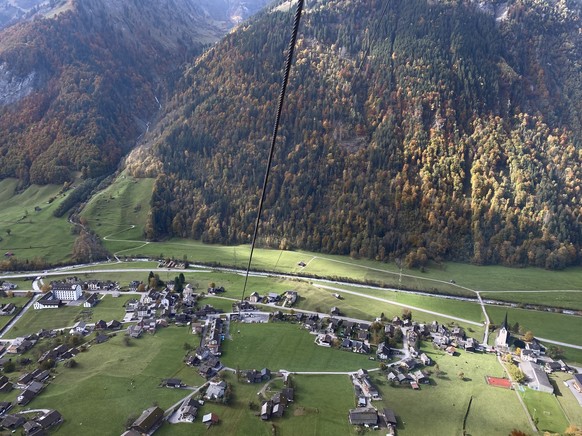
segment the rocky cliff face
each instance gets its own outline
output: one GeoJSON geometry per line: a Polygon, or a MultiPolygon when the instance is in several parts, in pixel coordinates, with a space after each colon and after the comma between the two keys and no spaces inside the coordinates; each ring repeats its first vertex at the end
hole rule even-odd
{"type": "Polygon", "coordinates": [[[214,20],[221,21],[230,26],[237,25],[259,11],[273,0],[249,0],[245,1],[241,0],[201,0],[197,2],[199,6],[205,10],[214,20]]]}
{"type": "Polygon", "coordinates": [[[0,64],[0,105],[7,105],[16,102],[29,95],[34,89],[37,75],[34,71],[23,77],[18,77],[11,72],[7,64],[0,64]]]}

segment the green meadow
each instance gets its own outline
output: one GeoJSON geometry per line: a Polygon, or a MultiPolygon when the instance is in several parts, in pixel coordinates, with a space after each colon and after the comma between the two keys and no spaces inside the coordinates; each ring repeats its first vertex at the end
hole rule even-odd
{"type": "MultiPolygon", "coordinates": [[[[86,220],[87,224],[103,238],[109,236],[110,241],[106,242],[106,247],[116,239],[131,240],[143,240],[143,228],[146,222],[150,197],[155,179],[136,179],[123,174],[109,186],[91,198],[81,214],[82,218],[86,220]]],[[[136,243],[124,242],[129,248],[136,247],[136,243]]]]}
{"type": "Polygon", "coordinates": [[[569,424],[558,401],[554,395],[533,390],[525,387],[520,394],[533,420],[540,432],[562,433],[565,431],[569,424]]]}
{"type": "Polygon", "coordinates": [[[0,253],[12,252],[17,259],[43,259],[49,262],[56,263],[64,262],[70,259],[71,249],[75,236],[71,234],[71,226],[65,218],[55,218],[52,214],[68,193],[59,194],[61,187],[52,185],[44,186],[30,186],[25,191],[17,192],[17,181],[13,179],[2,179],[0,183],[0,234],[0,253]]]}
{"type": "Polygon", "coordinates": [[[146,335],[139,339],[132,340],[129,346],[125,345],[122,332],[106,343],[92,346],[89,350],[75,356],[78,366],[74,368],[57,367],[55,377],[41,395],[34,399],[27,407],[32,408],[57,408],[66,419],[56,432],[60,435],[106,435],[121,434],[124,430],[127,418],[139,416],[143,410],[155,404],[165,409],[186,396],[190,391],[158,387],[163,378],[180,377],[183,382],[192,386],[200,386],[204,381],[193,368],[188,367],[183,363],[184,354],[183,343],[193,340],[189,329],[171,328],[159,330],[155,335],[146,335]]]}
{"type": "Polygon", "coordinates": [[[230,330],[231,338],[224,341],[222,345],[222,361],[227,367],[245,369],[259,369],[266,367],[274,371],[281,369],[292,371],[355,371],[360,368],[372,368],[377,367],[377,362],[369,360],[367,356],[319,346],[314,343],[315,337],[303,328],[300,324],[282,323],[254,324],[232,323],[230,330]]]}

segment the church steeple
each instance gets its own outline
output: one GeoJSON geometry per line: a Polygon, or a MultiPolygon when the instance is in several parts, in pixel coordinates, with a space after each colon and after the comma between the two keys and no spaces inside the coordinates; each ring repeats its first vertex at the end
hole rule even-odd
{"type": "Polygon", "coordinates": [[[508,323],[508,316],[507,312],[506,312],[504,320],[502,326],[502,328],[506,328],[504,329],[509,330],[508,323]]]}

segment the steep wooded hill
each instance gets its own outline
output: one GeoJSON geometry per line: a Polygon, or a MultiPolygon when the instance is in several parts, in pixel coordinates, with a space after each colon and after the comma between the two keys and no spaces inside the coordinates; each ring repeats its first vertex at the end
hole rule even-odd
{"type": "Polygon", "coordinates": [[[24,187],[30,183],[61,183],[70,180],[73,172],[80,171],[85,178],[92,178],[113,172],[122,156],[130,150],[139,134],[145,131],[171,90],[181,65],[192,60],[207,45],[220,39],[234,25],[226,10],[232,2],[218,2],[210,11],[194,0],[163,0],[145,3],[137,0],[69,0],[53,2],[56,10],[37,12],[33,20],[12,25],[0,32],[0,163],[0,178],[18,177],[24,187]]]}
{"type": "MultiPolygon", "coordinates": [[[[282,123],[261,231],[262,242],[268,246],[295,247],[381,259],[400,258],[410,266],[421,265],[431,258],[558,268],[578,262],[582,238],[580,184],[582,180],[581,153],[582,80],[578,2],[529,0],[466,2],[411,0],[324,0],[307,4],[282,123]]],[[[182,78],[171,107],[144,147],[128,158],[128,167],[137,175],[157,176],[146,234],[151,239],[175,236],[199,238],[206,242],[237,243],[249,241],[258,202],[292,13],[283,8],[261,15],[204,54],[182,78]]]]}

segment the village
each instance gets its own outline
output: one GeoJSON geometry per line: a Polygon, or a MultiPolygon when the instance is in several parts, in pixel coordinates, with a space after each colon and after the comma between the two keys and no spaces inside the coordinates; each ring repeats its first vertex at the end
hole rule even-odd
{"type": "MultiPolygon", "coordinates": [[[[89,310],[99,304],[104,297],[124,300],[124,315],[120,319],[77,321],[74,325],[52,330],[42,329],[35,333],[4,342],[0,349],[0,366],[4,373],[0,379],[0,392],[19,391],[15,402],[0,402],[0,426],[11,431],[21,428],[26,435],[42,434],[67,419],[55,407],[32,412],[23,408],[42,393],[53,377],[53,368],[58,365],[74,366],[76,356],[121,334],[127,343],[171,326],[187,327],[198,343],[185,351],[184,362],[207,381],[202,386],[189,386],[176,378],[160,379],[160,387],[185,390],[185,398],[170,409],[164,410],[157,406],[143,410],[122,435],[129,436],[151,434],[165,421],[172,423],[191,423],[197,420],[208,426],[219,425],[221,419],[215,412],[199,413],[207,401],[228,405],[232,386],[222,376],[225,372],[233,374],[237,382],[262,386],[257,396],[255,415],[261,420],[285,419],[287,409],[294,405],[297,395],[293,382],[293,372],[279,369],[259,368],[231,368],[222,363],[222,343],[236,339],[239,324],[288,323],[298,325],[313,336],[313,347],[330,348],[366,356],[378,366],[372,369],[355,368],[348,373],[353,387],[353,408],[345,410],[346,419],[352,426],[384,430],[389,434],[396,434],[398,423],[398,404],[389,409],[370,377],[370,372],[381,375],[390,386],[401,389],[421,390],[439,376],[439,367],[425,351],[427,343],[454,359],[463,353],[496,354],[506,368],[508,377],[486,379],[489,385],[511,389],[524,385],[534,390],[551,394],[555,391],[547,376],[554,371],[570,372],[572,377],[569,387],[582,404],[582,377],[560,359],[555,360],[545,354],[545,347],[533,337],[518,337],[511,334],[507,318],[497,331],[494,346],[482,344],[453,322],[446,325],[438,322],[420,323],[414,320],[410,310],[404,309],[402,315],[388,319],[382,314],[372,322],[342,316],[341,295],[333,294],[339,303],[326,314],[295,310],[294,306],[299,296],[295,289],[282,293],[253,291],[244,301],[233,301],[230,313],[204,302],[206,296],[221,296],[226,289],[213,283],[202,292],[192,287],[182,275],[178,281],[154,287],[136,279],[123,289],[117,282],[93,280],[82,281],[75,277],[49,283],[51,288],[36,296],[31,311],[57,310],[67,306],[80,306],[89,310]],[[29,354],[35,347],[43,350],[35,360],[17,357],[29,354]],[[274,392],[268,387],[276,379],[284,384],[274,392]]],[[[0,308],[0,316],[16,316],[14,303],[5,303],[0,308]]],[[[148,281],[156,276],[151,272],[148,281]]]]}

